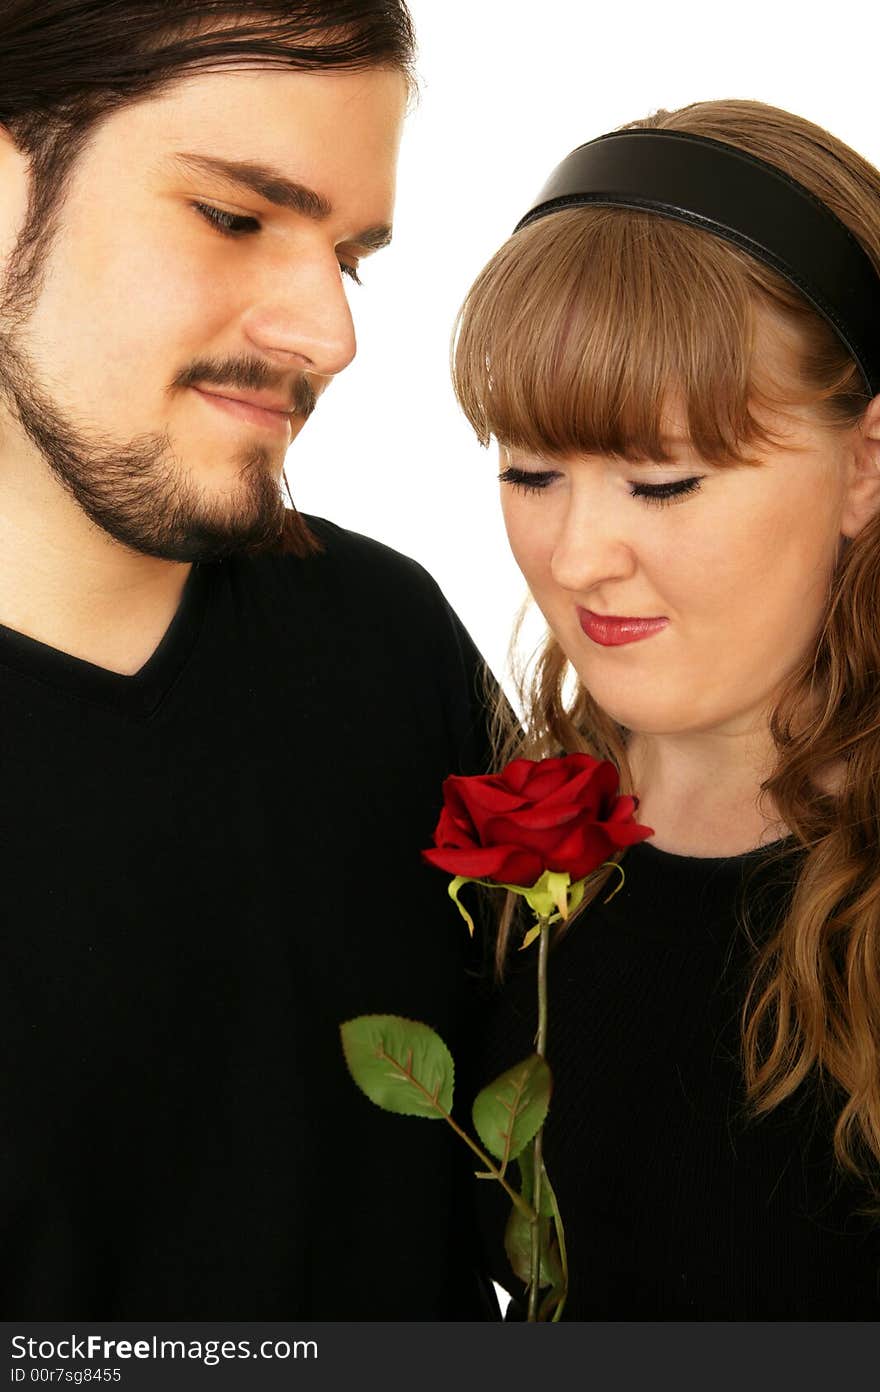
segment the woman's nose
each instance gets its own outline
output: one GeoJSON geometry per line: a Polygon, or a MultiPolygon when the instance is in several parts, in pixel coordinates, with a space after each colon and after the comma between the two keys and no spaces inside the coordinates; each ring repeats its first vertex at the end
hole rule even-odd
{"type": "Polygon", "coordinates": [[[607,581],[631,577],[636,567],[634,552],[622,526],[609,510],[586,498],[572,496],[554,539],[550,561],[550,570],[555,583],[566,589],[583,595],[607,581]]]}

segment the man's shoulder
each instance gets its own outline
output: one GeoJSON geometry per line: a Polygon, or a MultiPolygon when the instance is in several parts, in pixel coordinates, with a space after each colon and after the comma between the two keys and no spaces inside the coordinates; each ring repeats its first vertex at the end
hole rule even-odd
{"type": "Polygon", "coordinates": [[[232,624],[246,628],[250,645],[264,644],[270,652],[273,681],[280,681],[288,667],[299,686],[307,670],[314,689],[345,692],[345,709],[340,719],[372,722],[375,728],[394,726],[389,738],[425,748],[430,744],[445,772],[483,770],[487,765],[487,702],[493,698],[491,680],[480,652],[435,580],[421,564],[385,544],[319,517],[302,515],[320,548],[306,557],[278,552],[232,558],[226,568],[232,624]]]}
{"type": "Polygon", "coordinates": [[[373,577],[379,583],[386,582],[398,585],[407,582],[424,591],[438,592],[438,586],[427,570],[413,558],[371,537],[345,528],[324,518],[303,514],[303,521],[318,542],[321,549],[317,556],[307,558],[304,564],[323,558],[330,567],[340,570],[349,570],[364,577],[373,577]]]}
{"type": "Polygon", "coordinates": [[[449,613],[449,607],[436,581],[424,567],[412,558],[373,538],[345,528],[324,518],[303,514],[302,519],[317,543],[317,550],[305,556],[272,552],[237,561],[241,583],[284,590],[304,601],[333,608],[340,605],[347,610],[359,605],[365,619],[367,608],[384,613],[384,622],[432,613],[439,618],[449,613]]]}

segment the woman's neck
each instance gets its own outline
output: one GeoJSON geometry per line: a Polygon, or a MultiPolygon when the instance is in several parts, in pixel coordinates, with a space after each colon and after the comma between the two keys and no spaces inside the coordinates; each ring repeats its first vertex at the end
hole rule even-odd
{"type": "Polygon", "coordinates": [[[774,751],[769,736],[744,730],[667,736],[632,734],[627,751],[633,778],[634,793],[639,797],[638,821],[655,829],[651,844],[675,854],[702,857],[737,855],[785,837],[788,831],[768,797],[761,797],[761,783],[773,769],[774,751]]]}

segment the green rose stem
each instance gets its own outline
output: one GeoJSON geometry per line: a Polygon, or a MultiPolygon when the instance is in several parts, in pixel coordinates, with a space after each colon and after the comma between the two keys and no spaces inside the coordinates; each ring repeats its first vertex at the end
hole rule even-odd
{"type": "Polygon", "coordinates": [[[423,1095],[426,1101],[437,1115],[448,1123],[453,1130],[468,1146],[486,1168],[487,1176],[498,1180],[513,1203],[531,1224],[538,1215],[526,1201],[505,1179],[503,1173],[496,1168],[488,1156],[456,1122],[450,1113],[442,1107],[436,1094],[432,1095],[413,1074],[410,1060],[403,1064],[383,1049],[377,1052],[377,1057],[382,1058],[408,1077],[414,1088],[423,1095]]]}
{"type": "Polygon", "coordinates": [[[521,1226],[509,1224],[505,1244],[514,1270],[525,1279],[529,1290],[528,1321],[560,1320],[565,1301],[569,1274],[563,1228],[556,1197],[544,1172],[542,1157],[543,1124],[551,1101],[552,1078],[545,1058],[548,1020],[547,961],[551,926],[574,915],[583,901],[587,876],[572,884],[568,872],[548,870],[530,887],[456,876],[448,891],[473,934],[474,924],[458,893],[464,884],[475,883],[508,889],[525,898],[537,920],[524,937],[521,951],[538,939],[538,1027],[535,1052],[483,1088],[473,1103],[472,1117],[485,1151],[453,1120],[454,1061],[442,1038],[426,1024],[394,1015],[360,1016],[339,1026],[346,1062],[354,1082],[375,1105],[393,1113],[446,1121],[483,1165],[478,1178],[498,1180],[511,1201],[521,1226]],[[538,1306],[542,1272],[543,1221],[551,1217],[559,1252],[548,1246],[546,1268],[550,1292],[538,1306]],[[518,1160],[524,1191],[519,1194],[506,1180],[507,1165],[518,1160]],[[501,1161],[500,1169],[490,1160],[487,1150],[501,1161]]]}
{"type": "MultiPolygon", "coordinates": [[[[533,1144],[534,1166],[534,1180],[533,1207],[536,1215],[531,1221],[531,1278],[529,1290],[527,1319],[532,1322],[537,1321],[540,1278],[540,1221],[543,1157],[543,1124],[536,1134],[533,1144]]],[[[536,1053],[543,1059],[546,1055],[548,1013],[547,1002],[547,962],[549,935],[549,916],[541,915],[539,919],[540,928],[538,964],[538,1027],[536,1041],[536,1053]]]]}
{"type": "Polygon", "coordinates": [[[485,1154],[457,1124],[448,1113],[444,1113],[444,1118],[456,1133],[480,1159],[481,1163],[485,1165],[489,1176],[499,1181],[514,1204],[528,1221],[534,1224],[538,1216],[536,1212],[506,1180],[501,1172],[496,1168],[485,1154]]]}

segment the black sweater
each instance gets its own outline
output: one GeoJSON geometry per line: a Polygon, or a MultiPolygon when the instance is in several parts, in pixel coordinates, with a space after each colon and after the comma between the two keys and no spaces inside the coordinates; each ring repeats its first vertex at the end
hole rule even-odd
{"type": "MultiPolygon", "coordinates": [[[[738,1024],[752,960],[734,911],[740,893],[747,894],[758,939],[786,901],[791,870],[770,869],[767,851],[723,859],[686,858],[659,851],[647,841],[624,856],[625,884],[606,906],[597,899],[549,955],[549,1059],[556,1083],[545,1138],[545,1157],[563,1217],[570,1263],[570,1294],[564,1318],[576,1320],[872,1320],[880,1316],[880,1225],[855,1214],[866,1193],[841,1180],[832,1167],[831,1114],[823,1113],[810,1088],[760,1121],[745,1114],[738,1024]]],[[[491,1009],[482,1083],[534,1050],[536,947],[520,959],[491,1009]]],[[[519,1299],[523,1288],[503,1258],[502,1232],[509,1205],[497,1185],[480,1184],[483,1231],[495,1278],[519,1299]]]]}
{"type": "Polygon", "coordinates": [[[362,1013],[401,1013],[428,1021],[460,1055],[465,1014],[464,932],[440,874],[420,861],[440,811],[442,779],[451,771],[481,772],[487,760],[476,651],[435,585],[417,564],[327,523],[314,523],[327,548],[316,558],[262,557],[193,567],[176,617],[159,648],[136,676],[120,676],[0,627],[0,866],[0,1319],[482,1319],[469,1206],[474,1191],[465,1153],[445,1126],[381,1113],[351,1083],[340,1048],[339,1022],[362,1013]]]}

